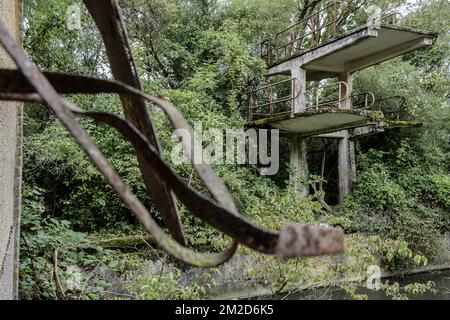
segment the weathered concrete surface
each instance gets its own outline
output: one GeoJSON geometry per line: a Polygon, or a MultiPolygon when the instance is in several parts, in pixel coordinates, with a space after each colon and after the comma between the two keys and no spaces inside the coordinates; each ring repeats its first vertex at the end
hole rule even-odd
{"type": "MultiPolygon", "coordinates": [[[[351,165],[352,161],[355,157],[354,150],[350,145],[354,143],[350,140],[349,135],[349,131],[345,129],[344,136],[339,140],[338,147],[338,165],[339,187],[339,201],[342,202],[346,196],[350,195],[350,188],[353,174],[351,165]],[[354,152],[351,155],[351,149],[354,152]]],[[[341,96],[348,96],[345,100],[340,103],[339,108],[346,109],[352,109],[352,104],[350,94],[353,90],[353,75],[349,72],[346,72],[339,74],[339,81],[347,82],[347,93],[342,86],[341,91],[341,96]]]]}
{"type": "Polygon", "coordinates": [[[378,122],[378,118],[384,115],[378,111],[356,110],[323,107],[318,109],[311,108],[301,112],[293,114],[288,114],[255,120],[247,124],[248,126],[261,127],[265,126],[279,129],[283,132],[292,133],[297,133],[304,137],[312,136],[325,133],[366,126],[378,122]]]}
{"type": "Polygon", "coordinates": [[[307,147],[306,140],[300,138],[298,134],[294,134],[290,136],[290,164],[294,171],[291,173],[290,180],[293,184],[297,195],[301,197],[307,197],[309,194],[309,186],[305,182],[307,181],[309,173],[308,174],[307,151],[307,147]]]}
{"type": "MultiPolygon", "coordinates": [[[[20,103],[6,102],[0,102],[0,299],[15,299],[17,295],[18,267],[19,214],[20,210],[21,164],[21,121],[22,107],[20,103]]],[[[17,0],[0,0],[0,20],[6,25],[10,32],[16,36],[18,41],[20,41],[21,29],[20,31],[21,11],[21,1],[17,0]]],[[[0,49],[0,67],[5,68],[15,68],[14,64],[7,56],[3,49],[0,49]]]]}
{"type": "Polygon", "coordinates": [[[317,47],[300,52],[269,67],[267,76],[279,74],[287,74],[291,70],[293,65],[299,66],[307,71],[306,77],[308,81],[317,80],[334,77],[344,72],[354,72],[378,63],[388,60],[406,53],[432,44],[437,35],[427,31],[410,28],[384,24],[380,25],[372,24],[368,24],[343,34],[335,39],[330,40],[317,47]]]}

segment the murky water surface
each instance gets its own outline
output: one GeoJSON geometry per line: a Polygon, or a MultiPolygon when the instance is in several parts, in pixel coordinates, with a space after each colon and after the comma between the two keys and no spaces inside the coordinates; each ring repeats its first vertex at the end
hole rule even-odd
{"type": "MultiPolygon", "coordinates": [[[[398,278],[382,279],[383,283],[385,283],[387,279],[390,283],[398,282],[402,287],[412,283],[426,283],[432,280],[435,284],[436,293],[428,292],[417,295],[407,295],[410,300],[450,300],[450,270],[446,270],[448,271],[424,273],[398,278]]],[[[298,293],[287,295],[281,295],[276,297],[276,299],[301,300],[347,300],[351,298],[345,291],[339,288],[321,288],[317,289],[311,289],[298,293]]],[[[370,300],[380,300],[393,299],[387,296],[382,290],[376,291],[362,287],[357,289],[356,294],[366,294],[370,300]]]]}

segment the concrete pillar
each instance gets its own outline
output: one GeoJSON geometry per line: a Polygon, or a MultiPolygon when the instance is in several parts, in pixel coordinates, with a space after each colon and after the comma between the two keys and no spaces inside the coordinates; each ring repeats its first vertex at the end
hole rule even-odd
{"type": "Polygon", "coordinates": [[[347,83],[347,90],[343,85],[341,88],[341,96],[342,96],[346,95],[349,91],[348,97],[340,103],[339,108],[346,109],[352,109],[350,96],[353,89],[353,77],[351,73],[343,73],[338,76],[339,81],[343,81],[343,82],[347,83]]]}
{"type": "MultiPolygon", "coordinates": [[[[20,214],[21,168],[21,147],[22,125],[22,104],[11,102],[0,102],[0,300],[8,300],[17,298],[18,279],[18,261],[19,241],[20,214]]],[[[11,33],[16,36],[18,41],[21,41],[21,16],[22,12],[21,1],[17,0],[0,0],[0,19],[6,26],[11,33]]],[[[15,64],[8,57],[0,46],[0,68],[16,68],[15,64]]]]}
{"type": "Polygon", "coordinates": [[[294,65],[291,70],[291,77],[294,78],[298,79],[298,81],[295,81],[295,87],[293,88],[293,92],[297,97],[294,101],[294,111],[295,113],[300,112],[305,110],[305,98],[303,92],[305,91],[306,85],[306,70],[303,69],[298,66],[294,65]]]}
{"type": "Polygon", "coordinates": [[[338,145],[338,164],[339,186],[339,201],[341,202],[350,192],[350,179],[351,173],[349,151],[349,137],[339,139],[338,145]]]}
{"type": "Polygon", "coordinates": [[[349,151],[350,171],[350,190],[353,188],[356,182],[356,164],[355,147],[355,143],[353,139],[349,139],[348,141],[349,145],[349,151]]]}
{"type": "MultiPolygon", "coordinates": [[[[355,161],[354,142],[349,139],[349,130],[344,130],[344,138],[339,139],[338,148],[338,163],[339,185],[339,201],[341,202],[350,192],[351,181],[353,181],[356,174],[353,170],[356,170],[354,163],[355,161]]],[[[343,81],[347,83],[347,90],[343,85],[341,91],[341,97],[347,94],[351,95],[353,85],[352,80],[353,80],[352,73],[345,73],[339,74],[339,81],[343,81]]],[[[347,109],[351,109],[351,99],[348,97],[339,104],[339,108],[347,109]]]]}
{"type": "Polygon", "coordinates": [[[308,178],[307,150],[306,139],[302,139],[296,134],[291,135],[290,142],[291,146],[290,155],[290,164],[294,171],[291,174],[290,179],[295,189],[296,193],[299,197],[307,197],[309,193],[309,187],[304,183],[308,178]]]}
{"type": "MultiPolygon", "coordinates": [[[[290,162],[291,166],[294,170],[291,174],[290,179],[295,189],[297,195],[301,197],[307,197],[309,193],[309,187],[304,183],[308,178],[307,149],[306,140],[301,138],[296,134],[292,134],[290,140],[291,144],[290,157],[290,162]]],[[[291,76],[299,80],[294,82],[295,84],[293,91],[297,97],[294,101],[294,112],[296,113],[306,110],[304,93],[306,86],[306,70],[305,70],[294,64],[291,70],[291,76]]]]}

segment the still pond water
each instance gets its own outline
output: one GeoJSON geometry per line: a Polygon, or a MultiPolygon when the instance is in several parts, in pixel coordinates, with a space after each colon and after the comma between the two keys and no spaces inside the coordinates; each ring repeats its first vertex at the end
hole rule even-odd
{"type": "MultiPolygon", "coordinates": [[[[435,284],[436,293],[428,292],[418,295],[407,295],[410,300],[450,300],[450,270],[418,274],[396,278],[385,279],[381,280],[384,284],[389,279],[389,283],[398,282],[402,287],[412,283],[422,283],[424,284],[432,280],[435,284]]],[[[338,288],[320,288],[318,289],[314,289],[306,290],[302,292],[289,295],[288,296],[284,295],[277,296],[276,299],[301,300],[347,300],[352,298],[343,290],[338,288]]],[[[368,295],[369,300],[389,300],[393,298],[387,297],[382,290],[375,291],[362,287],[357,289],[356,293],[368,295]]]]}

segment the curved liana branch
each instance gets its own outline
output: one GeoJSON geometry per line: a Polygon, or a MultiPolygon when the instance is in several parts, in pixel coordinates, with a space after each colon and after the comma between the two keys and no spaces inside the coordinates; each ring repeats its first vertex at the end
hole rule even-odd
{"type": "Polygon", "coordinates": [[[142,93],[125,29],[115,0],[84,1],[97,24],[102,35],[109,56],[114,77],[120,81],[108,81],[80,76],[55,73],[42,73],[27,57],[0,22],[0,39],[3,46],[19,67],[19,70],[0,70],[0,100],[34,101],[48,105],[86,153],[111,186],[133,213],[147,232],[171,255],[189,264],[204,267],[216,266],[228,260],[234,253],[239,243],[263,253],[276,255],[280,257],[293,257],[314,256],[335,253],[343,251],[343,232],[337,229],[302,225],[289,225],[279,233],[264,230],[255,226],[238,213],[233,198],[226,187],[208,164],[195,164],[192,157],[192,145],[183,140],[183,148],[213,199],[207,198],[185,183],[179,175],[175,173],[161,157],[158,139],[155,132],[145,102],[152,103],[163,110],[170,120],[175,129],[184,129],[192,133],[192,129],[178,110],[166,100],[142,93]],[[131,142],[135,150],[144,180],[153,201],[162,214],[173,238],[163,232],[153,219],[150,214],[110,165],[73,114],[86,116],[115,128],[124,138],[131,142]],[[233,238],[233,242],[229,248],[220,253],[198,253],[183,246],[185,242],[181,224],[175,208],[172,191],[191,213],[220,231],[233,238]],[[87,112],[65,100],[59,95],[71,93],[89,94],[108,93],[119,94],[123,103],[126,120],[110,113],[102,112],[87,112]]]}
{"type": "MultiPolygon", "coordinates": [[[[110,64],[113,77],[117,80],[138,89],[142,89],[138,75],[134,59],[131,53],[127,33],[123,23],[119,7],[116,1],[110,0],[83,0],[86,6],[100,32],[110,64]]],[[[165,182],[160,180],[144,161],[140,150],[135,149],[136,154],[142,175],[150,197],[161,215],[167,227],[172,235],[179,243],[184,244],[186,243],[183,230],[175,204],[175,200],[165,182]]],[[[144,100],[136,96],[121,96],[122,103],[125,117],[129,121],[144,135],[152,146],[160,153],[159,141],[150,117],[146,108],[144,100]]]]}
{"type": "MultiPolygon", "coordinates": [[[[197,266],[206,267],[210,267],[219,265],[231,258],[235,251],[237,246],[235,241],[230,248],[221,253],[215,254],[209,254],[197,253],[179,244],[163,232],[152,218],[149,212],[131,191],[121,178],[108,163],[98,148],[84,129],[74,116],[73,111],[82,112],[80,108],[76,107],[69,107],[68,103],[60,97],[45,77],[29,59],[25,55],[5,29],[4,25],[0,21],[0,39],[3,46],[19,67],[24,76],[38,94],[39,99],[50,107],[58,118],[75,139],[108,182],[113,189],[120,197],[137,218],[146,231],[153,237],[158,244],[173,256],[186,263],[197,266]]],[[[118,121],[116,125],[121,128],[127,128],[138,135],[142,135],[136,128],[124,120],[114,116],[118,121]]],[[[147,141],[143,136],[142,140],[158,159],[163,162],[158,153],[147,141]]],[[[161,175],[155,174],[159,179],[161,175]]],[[[154,172],[158,171],[151,168],[154,172]]]]}

